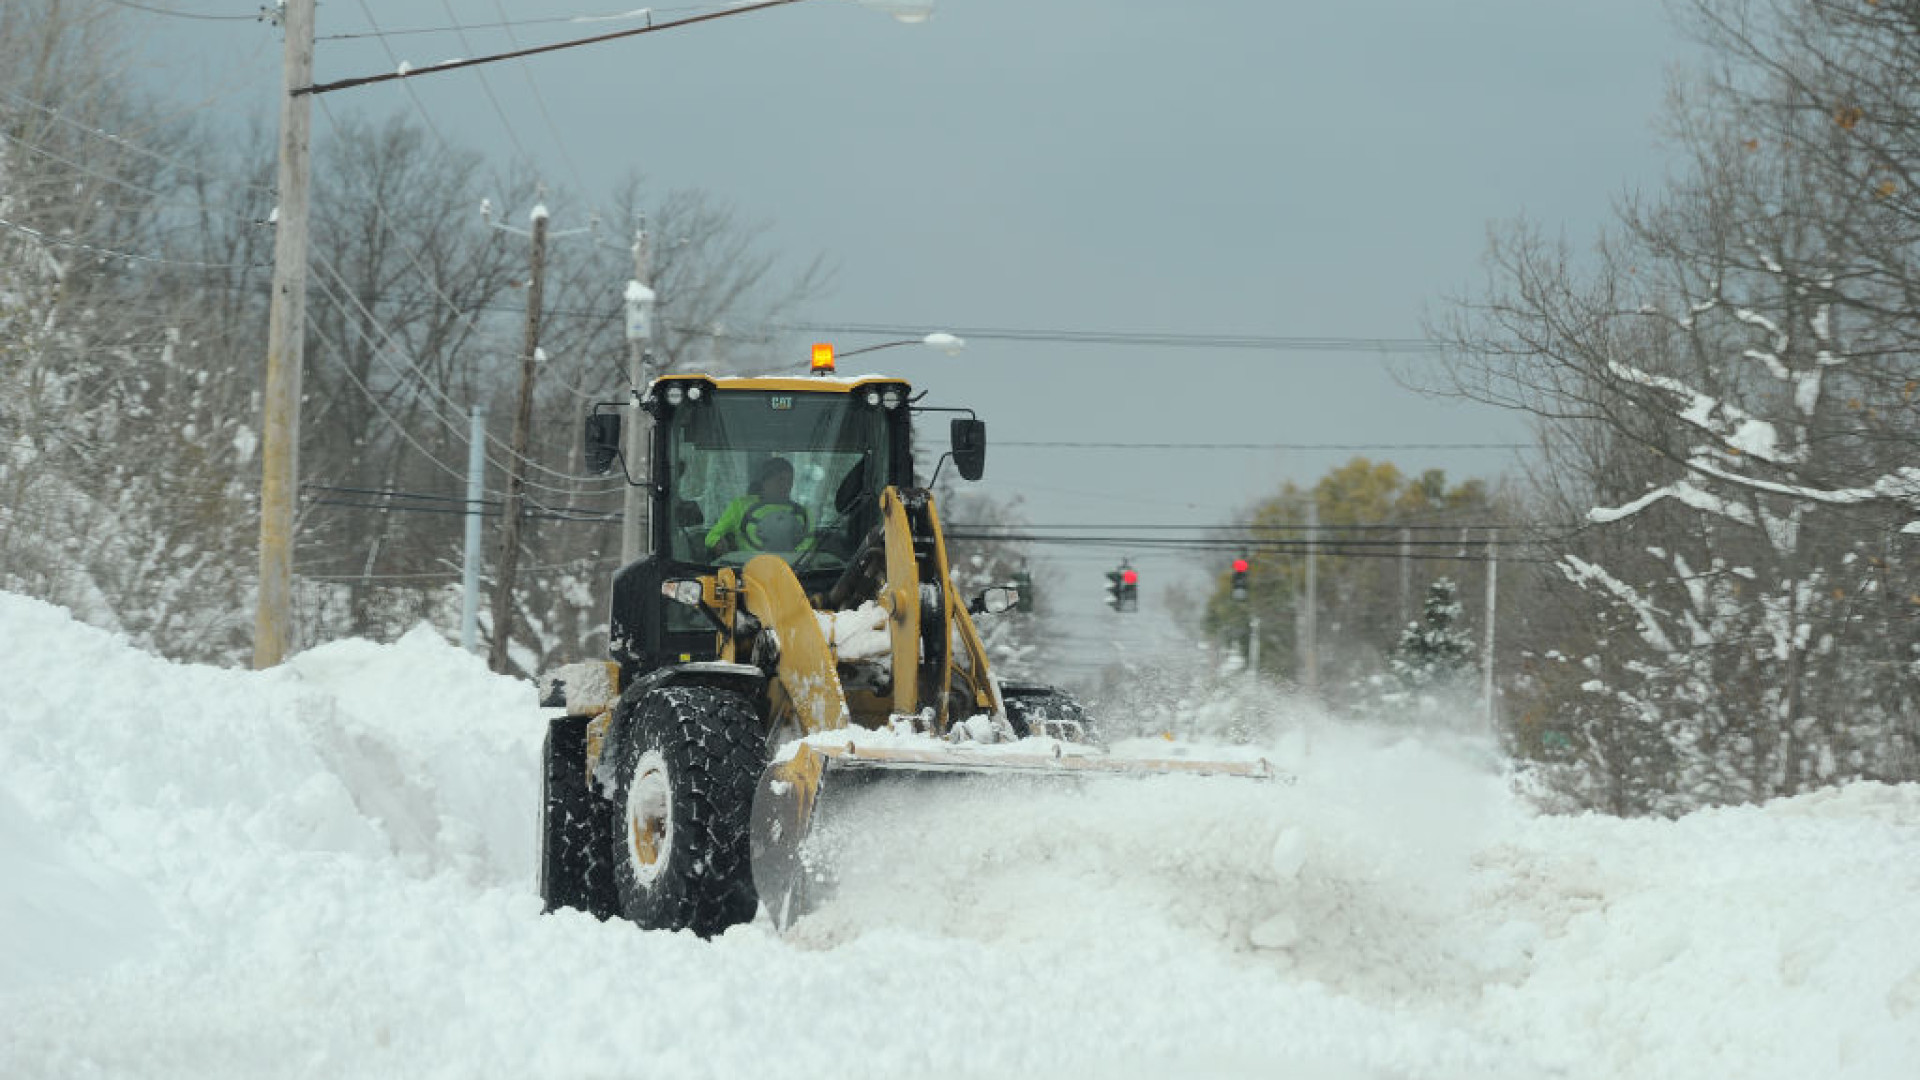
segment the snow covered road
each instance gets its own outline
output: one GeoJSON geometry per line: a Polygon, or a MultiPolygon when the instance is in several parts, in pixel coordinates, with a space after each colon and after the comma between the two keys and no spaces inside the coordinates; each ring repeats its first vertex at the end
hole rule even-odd
{"type": "Polygon", "coordinates": [[[1868,785],[1667,822],[1537,818],[1513,798],[1483,751],[1462,743],[1328,724],[1277,702],[1261,720],[1291,784],[1169,778],[1003,798],[972,790],[933,794],[909,833],[881,828],[842,856],[840,894],[782,938],[760,922],[711,941],[539,911],[533,876],[541,717],[528,686],[498,677],[424,630],[392,645],[336,642],[265,674],[165,664],[34,600],[0,597],[0,1076],[897,1077],[1912,1077],[1920,1074],[1920,788],[1868,785]]]}

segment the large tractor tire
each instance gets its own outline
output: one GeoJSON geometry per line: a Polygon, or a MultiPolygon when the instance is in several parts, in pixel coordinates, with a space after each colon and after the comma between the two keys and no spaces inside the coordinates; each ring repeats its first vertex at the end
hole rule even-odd
{"type": "Polygon", "coordinates": [[[750,703],[737,694],[701,686],[670,686],[624,702],[616,724],[614,814],[615,879],[623,914],[646,929],[689,929],[706,938],[755,918],[757,899],[752,880],[750,846],[752,806],[760,775],[768,761],[762,723],[750,703]]]}
{"type": "Polygon", "coordinates": [[[539,889],[547,913],[564,907],[582,910],[603,921],[620,913],[612,860],[611,816],[604,801],[590,790],[585,773],[587,718],[569,716],[550,720],[543,752],[544,768],[539,889]]]}

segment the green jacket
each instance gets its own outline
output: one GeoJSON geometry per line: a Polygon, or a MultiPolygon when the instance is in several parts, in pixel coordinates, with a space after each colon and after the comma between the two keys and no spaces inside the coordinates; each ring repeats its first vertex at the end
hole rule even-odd
{"type": "Polygon", "coordinates": [[[706,535],[705,542],[710,553],[718,554],[733,550],[766,551],[804,551],[813,545],[808,514],[802,505],[788,501],[768,501],[756,495],[743,495],[732,501],[706,535]]]}

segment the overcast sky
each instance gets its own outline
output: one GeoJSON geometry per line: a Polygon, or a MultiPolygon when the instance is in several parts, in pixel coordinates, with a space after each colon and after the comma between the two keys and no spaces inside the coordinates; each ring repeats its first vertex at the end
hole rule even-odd
{"type": "MultiPolygon", "coordinates": [[[[1669,66],[1685,53],[1659,0],[1389,0],[1365,5],[1225,0],[1149,4],[1128,0],[940,0],[931,20],[910,26],[847,0],[808,2],[546,56],[328,94],[315,126],[324,137],[328,113],[410,111],[457,143],[535,159],[548,183],[599,197],[635,168],[657,189],[702,188],[768,229],[767,246],[798,263],[821,254],[836,268],[833,290],[808,317],[817,324],[1349,338],[1419,338],[1423,317],[1475,282],[1489,224],[1523,213],[1582,241],[1603,224],[1620,192],[1657,183],[1665,167],[1653,132],[1669,66]]],[[[1232,350],[975,339],[960,358],[902,348],[848,361],[853,372],[886,368],[932,391],[930,403],[972,405],[989,423],[988,491],[1023,498],[1027,519],[1043,524],[1218,522],[1288,479],[1307,484],[1354,451],[1089,450],[1011,446],[1030,441],[1304,443],[1517,442],[1525,435],[1517,418],[1412,394],[1388,373],[1432,361],[1357,351],[1232,350]]],[[[326,81],[606,32],[633,22],[480,26],[614,10],[536,0],[330,0],[320,6],[316,78],[326,81]],[[462,24],[467,33],[397,33],[462,24]]],[[[190,20],[126,12],[166,45],[155,62],[217,74],[215,109],[242,113],[278,92],[279,34],[253,21],[190,20]]],[[[1375,450],[1405,470],[1497,477],[1511,453],[1375,450]]],[[[1094,598],[1113,553],[1059,550],[1081,591],[1094,598]]],[[[206,14],[251,14],[256,0],[155,0],[154,6],[206,14]]],[[[552,200],[554,228],[567,228],[574,207],[552,200]]],[[[843,350],[882,339],[839,336],[843,350]]],[[[658,8],[660,21],[700,9],[658,8]]]]}

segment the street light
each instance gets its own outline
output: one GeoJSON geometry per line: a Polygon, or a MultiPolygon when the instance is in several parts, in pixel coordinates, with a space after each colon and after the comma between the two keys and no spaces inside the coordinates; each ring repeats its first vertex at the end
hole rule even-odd
{"type": "Polygon", "coordinates": [[[908,345],[922,345],[940,350],[950,356],[957,355],[965,348],[965,340],[948,332],[934,332],[919,338],[902,339],[863,347],[839,353],[840,358],[890,348],[908,345]]]}
{"type": "Polygon", "coordinates": [[[888,14],[901,23],[914,24],[925,22],[932,15],[935,5],[934,0],[855,0],[862,6],[888,14]]]}

